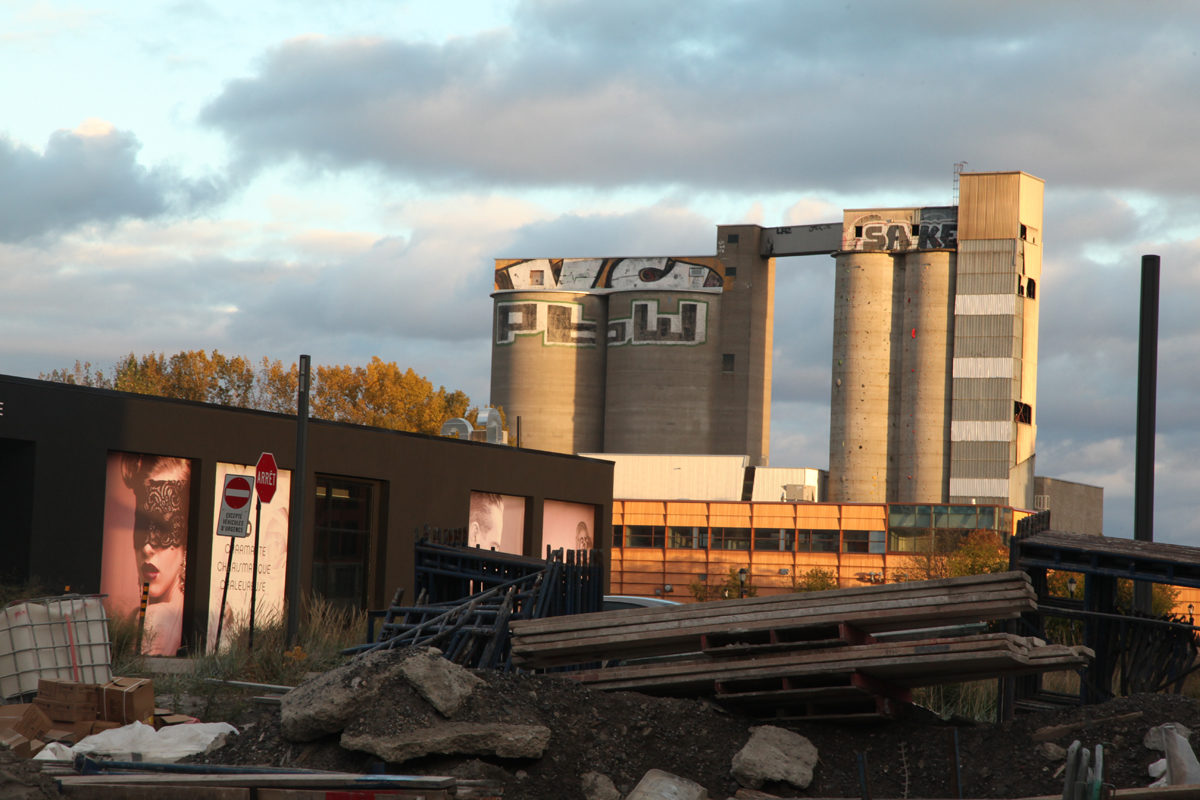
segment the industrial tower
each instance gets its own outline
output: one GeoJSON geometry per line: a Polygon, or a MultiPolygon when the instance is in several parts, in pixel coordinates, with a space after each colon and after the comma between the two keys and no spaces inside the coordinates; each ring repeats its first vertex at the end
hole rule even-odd
{"type": "Polygon", "coordinates": [[[1037,283],[1040,278],[1043,181],[1023,172],[961,173],[958,206],[846,210],[842,223],[766,228],[753,225],[718,226],[717,255],[639,258],[498,259],[495,265],[491,402],[505,409],[511,432],[520,418],[522,446],[561,452],[653,453],[747,455],[752,466],[768,463],[775,257],[826,253],[836,258],[828,500],[840,502],[994,503],[1032,508],[1037,352],[1037,283]]]}

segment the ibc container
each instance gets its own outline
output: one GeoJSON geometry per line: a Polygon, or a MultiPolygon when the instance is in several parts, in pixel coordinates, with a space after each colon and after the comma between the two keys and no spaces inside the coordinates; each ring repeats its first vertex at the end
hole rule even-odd
{"type": "Polygon", "coordinates": [[[8,700],[36,693],[40,677],[103,684],[111,680],[111,651],[106,613],[100,595],[69,595],[58,597],[28,600],[11,604],[0,611],[0,697],[8,700]]]}

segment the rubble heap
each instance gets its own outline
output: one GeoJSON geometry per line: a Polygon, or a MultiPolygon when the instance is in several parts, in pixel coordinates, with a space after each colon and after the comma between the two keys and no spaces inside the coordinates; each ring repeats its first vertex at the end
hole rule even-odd
{"type": "Polygon", "coordinates": [[[426,649],[365,655],[305,684],[286,696],[279,710],[263,714],[225,747],[205,757],[208,762],[302,767],[365,772],[382,761],[391,772],[489,781],[503,787],[505,800],[624,798],[653,769],[701,784],[711,798],[776,796],[861,797],[860,760],[874,797],[960,797],[954,781],[961,779],[962,797],[1022,797],[1061,793],[1066,749],[1077,738],[1086,746],[1104,743],[1106,780],[1123,789],[1150,785],[1149,765],[1163,756],[1142,743],[1149,728],[1170,721],[1200,731],[1200,701],[1175,695],[1141,695],[1094,706],[1029,714],[1000,725],[950,723],[917,708],[904,718],[864,724],[798,723],[787,726],[810,742],[815,752],[809,785],[801,790],[794,772],[773,765],[775,772],[754,778],[738,767],[754,760],[742,751],[763,727],[763,722],[730,714],[707,700],[651,697],[632,692],[599,692],[571,680],[545,675],[462,670],[426,649]]]}

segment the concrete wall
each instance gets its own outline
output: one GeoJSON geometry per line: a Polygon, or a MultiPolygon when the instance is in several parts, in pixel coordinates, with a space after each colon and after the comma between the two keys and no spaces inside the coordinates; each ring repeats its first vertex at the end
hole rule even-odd
{"type": "MultiPolygon", "coordinates": [[[[1051,527],[1056,530],[1103,536],[1103,488],[1059,479],[1037,476],[1033,480],[1034,506],[1037,510],[1049,510],[1051,514],[1051,527]]],[[[1114,535],[1125,536],[1129,532],[1115,532],[1114,535]]]]}

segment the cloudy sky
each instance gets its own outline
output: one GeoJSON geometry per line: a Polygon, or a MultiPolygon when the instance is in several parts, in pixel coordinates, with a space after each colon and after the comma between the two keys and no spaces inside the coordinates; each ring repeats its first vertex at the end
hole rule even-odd
{"type": "MultiPolygon", "coordinates": [[[[307,352],[317,364],[361,364],[378,354],[484,403],[488,400],[492,258],[713,254],[716,224],[751,222],[767,226],[838,221],[843,207],[951,204],[955,161],[970,171],[1024,170],[1046,181],[1040,353],[1038,473],[1104,487],[1106,534],[1132,536],[1140,259],[1147,252],[1162,255],[1155,537],[1200,546],[1200,267],[1200,4],[1112,2],[796,2],[792,0],[591,0],[275,2],[76,2],[4,0],[0,13],[0,373],[30,377],[83,359],[106,369],[123,354],[203,349],[290,362],[307,352]]],[[[827,466],[833,271],[830,257],[779,260],[771,461],[778,466],[827,466]]]]}

